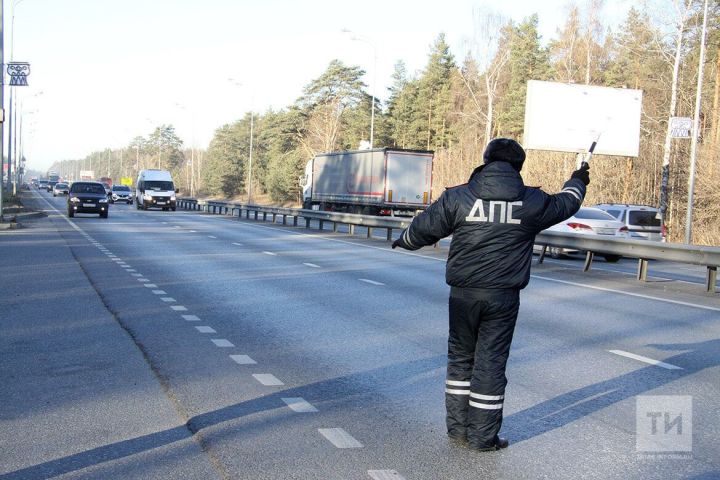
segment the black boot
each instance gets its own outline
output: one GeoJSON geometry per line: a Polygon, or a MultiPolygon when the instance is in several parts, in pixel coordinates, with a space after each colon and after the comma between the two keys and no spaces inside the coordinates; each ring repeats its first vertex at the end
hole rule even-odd
{"type": "Polygon", "coordinates": [[[474,450],[482,452],[494,451],[506,448],[508,447],[509,443],[507,439],[495,435],[494,443],[495,444],[489,447],[477,448],[473,448],[474,450]]]}

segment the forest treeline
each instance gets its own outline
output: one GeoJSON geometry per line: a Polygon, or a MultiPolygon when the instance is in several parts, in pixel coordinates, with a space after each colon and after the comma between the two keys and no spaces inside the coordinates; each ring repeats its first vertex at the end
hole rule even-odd
{"type": "MultiPolygon", "coordinates": [[[[491,11],[474,11],[475,30],[462,59],[452,55],[444,34],[439,34],[429,50],[426,64],[420,72],[408,72],[403,60],[396,63],[385,101],[375,100],[374,148],[386,146],[436,151],[432,196],[436,199],[444,187],[465,182],[473,168],[482,162],[482,151],[489,140],[500,135],[522,141],[527,81],[532,79],[643,90],[640,149],[638,158],[595,156],[586,204],[613,202],[659,205],[664,163],[668,181],[668,207],[666,219],[671,241],[683,241],[688,193],[690,139],[669,139],[668,124],[670,116],[693,117],[698,80],[703,4],[694,0],[673,0],[663,16],[647,14],[648,8],[631,8],[616,32],[600,22],[602,0],[590,0],[583,6],[569,5],[565,23],[547,43],[538,34],[538,15],[514,23],[491,11]]],[[[146,137],[136,137],[126,147],[94,152],[82,159],[57,162],[52,168],[66,174],[92,168],[98,176],[135,176],[138,169],[159,167],[172,170],[177,184],[187,194],[228,198],[247,196],[252,126],[252,193],[277,203],[299,201],[298,179],[307,161],[319,152],[358,148],[362,141],[368,142],[373,98],[363,80],[365,70],[333,59],[322,74],[305,86],[299,98],[285,109],[243,113],[236,121],[219,127],[206,150],[186,149],[171,125],[160,125],[146,137]]],[[[694,201],[693,243],[720,245],[720,121],[720,2],[713,0],[708,17],[694,201]]],[[[523,174],[526,183],[556,192],[575,167],[575,154],[529,151],[523,174]]]]}

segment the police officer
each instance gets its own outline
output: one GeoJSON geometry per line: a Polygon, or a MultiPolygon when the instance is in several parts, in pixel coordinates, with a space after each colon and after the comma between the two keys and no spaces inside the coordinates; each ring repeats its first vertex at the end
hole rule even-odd
{"type": "Polygon", "coordinates": [[[446,266],[446,281],[450,285],[448,359],[446,386],[447,431],[450,438],[480,451],[489,451],[507,447],[507,440],[498,436],[501,426],[506,382],[505,370],[519,307],[519,291],[528,284],[535,236],[541,231],[572,216],[580,207],[590,180],[587,164],[572,174],[560,193],[550,195],[539,189],[525,186],[519,172],[525,159],[525,151],[515,140],[498,137],[489,143],[484,153],[484,163],[473,172],[468,183],[447,190],[406,228],[392,246],[413,250],[432,244],[449,235],[453,235],[446,266]]]}

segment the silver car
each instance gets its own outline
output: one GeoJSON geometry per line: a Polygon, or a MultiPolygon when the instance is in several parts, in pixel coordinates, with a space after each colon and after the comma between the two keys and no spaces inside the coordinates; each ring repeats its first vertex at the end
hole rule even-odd
{"type": "Polygon", "coordinates": [[[60,182],[59,182],[54,185],[52,189],[53,195],[55,197],[59,195],[68,195],[69,190],[69,186],[68,183],[60,182]]]}
{"type": "Polygon", "coordinates": [[[111,191],[109,195],[109,199],[111,203],[120,202],[124,202],[128,204],[132,204],[133,202],[132,191],[128,186],[124,185],[113,185],[111,191]]]}
{"type": "MultiPolygon", "coordinates": [[[[601,209],[593,207],[581,207],[577,213],[568,219],[553,226],[547,229],[549,231],[576,233],[606,237],[629,238],[628,229],[624,224],[608,213],[601,209]]],[[[577,253],[577,250],[555,247],[548,248],[550,254],[554,259],[572,253],[577,253]]],[[[620,260],[621,256],[608,254],[603,254],[606,261],[615,263],[620,260]]]]}

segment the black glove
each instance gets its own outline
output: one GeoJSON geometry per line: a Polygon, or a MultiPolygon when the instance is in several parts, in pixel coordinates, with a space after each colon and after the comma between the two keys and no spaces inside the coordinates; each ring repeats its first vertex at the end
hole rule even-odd
{"type": "Polygon", "coordinates": [[[576,178],[580,180],[587,186],[590,182],[589,173],[590,168],[588,163],[584,163],[581,168],[575,171],[571,175],[571,180],[576,178]]]}
{"type": "Polygon", "coordinates": [[[400,237],[392,243],[392,249],[395,249],[396,247],[400,247],[404,249],[410,249],[409,245],[404,241],[404,230],[403,233],[401,233],[400,237]]]}

